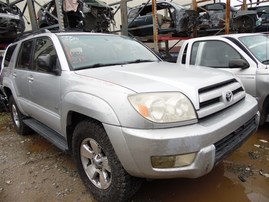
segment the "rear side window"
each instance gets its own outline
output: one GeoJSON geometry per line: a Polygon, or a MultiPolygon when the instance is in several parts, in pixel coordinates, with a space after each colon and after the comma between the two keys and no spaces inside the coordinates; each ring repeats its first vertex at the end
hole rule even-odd
{"type": "Polygon", "coordinates": [[[31,65],[31,58],[33,46],[33,42],[31,39],[30,41],[26,41],[22,44],[18,59],[17,67],[15,68],[26,69],[30,69],[31,65]]]}
{"type": "Polygon", "coordinates": [[[6,52],[6,54],[4,60],[4,67],[8,67],[10,63],[12,57],[15,49],[16,47],[16,45],[13,45],[9,47],[8,48],[6,52]]]}

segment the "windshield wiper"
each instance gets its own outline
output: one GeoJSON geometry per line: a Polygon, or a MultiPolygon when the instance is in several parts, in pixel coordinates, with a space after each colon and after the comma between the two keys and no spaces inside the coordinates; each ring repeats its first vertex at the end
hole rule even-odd
{"type": "Polygon", "coordinates": [[[123,63],[97,63],[95,64],[89,65],[75,68],[75,70],[79,70],[88,69],[101,67],[110,66],[116,65],[120,65],[123,63]]]}
{"type": "Polygon", "coordinates": [[[262,61],[263,64],[269,64],[269,59],[262,61]]]}
{"type": "Polygon", "coordinates": [[[136,63],[149,62],[157,62],[154,60],[148,60],[136,59],[138,60],[124,62],[118,63],[98,63],[90,65],[83,66],[75,68],[75,70],[79,70],[88,69],[102,67],[108,66],[121,65],[136,63]]]}
{"type": "Polygon", "coordinates": [[[138,60],[130,61],[126,62],[126,64],[138,63],[147,62],[156,62],[156,60],[152,60],[142,59],[136,59],[138,60]]]}

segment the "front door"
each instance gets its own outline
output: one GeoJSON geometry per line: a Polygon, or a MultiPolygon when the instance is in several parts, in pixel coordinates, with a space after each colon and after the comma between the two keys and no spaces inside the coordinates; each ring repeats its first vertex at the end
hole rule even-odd
{"type": "Polygon", "coordinates": [[[32,108],[29,114],[33,117],[55,130],[59,132],[61,131],[60,126],[59,105],[60,107],[60,90],[61,76],[55,74],[52,69],[56,67],[58,58],[57,55],[56,50],[51,39],[48,37],[43,37],[39,38],[36,38],[34,47],[33,62],[33,67],[29,74],[29,99],[32,108]],[[51,67],[47,68],[39,66],[38,62],[39,56],[45,56],[49,55],[51,59],[51,67]]]}

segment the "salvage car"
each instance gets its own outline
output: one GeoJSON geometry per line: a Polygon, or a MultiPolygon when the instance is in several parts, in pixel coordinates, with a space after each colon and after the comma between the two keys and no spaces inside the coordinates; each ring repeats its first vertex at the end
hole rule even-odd
{"type": "MultiPolygon", "coordinates": [[[[170,34],[174,36],[189,36],[192,32],[195,25],[196,25],[197,15],[196,11],[193,10],[189,10],[182,6],[178,4],[173,2],[163,1],[156,2],[157,7],[157,11],[158,33],[161,34],[170,34]]],[[[149,4],[142,5],[135,7],[129,9],[128,14],[128,30],[131,35],[136,36],[153,36],[153,28],[152,7],[152,3],[147,3],[149,4]]]]}
{"type": "Polygon", "coordinates": [[[71,153],[76,161],[78,171],[84,183],[98,201],[127,201],[139,189],[143,178],[153,179],[174,178],[178,177],[195,178],[206,174],[226,156],[237,148],[251,135],[258,129],[259,115],[256,99],[245,93],[244,86],[229,72],[201,68],[197,66],[192,68],[180,67],[176,64],[164,62],[149,48],[137,41],[125,36],[98,33],[76,32],[66,32],[52,33],[46,32],[25,37],[9,45],[4,56],[4,66],[1,77],[1,90],[9,101],[9,106],[14,126],[17,132],[22,135],[29,133],[29,127],[37,132],[63,150],[71,153]]]}
{"type": "Polygon", "coordinates": [[[260,125],[263,125],[268,118],[269,112],[269,71],[268,67],[269,63],[269,40],[268,35],[260,33],[250,33],[246,34],[233,34],[195,38],[184,41],[178,56],[177,63],[179,64],[207,66],[216,69],[220,69],[231,72],[240,78],[246,89],[246,91],[256,98],[259,104],[259,110],[261,113],[260,125]]]}
{"type": "Polygon", "coordinates": [[[12,41],[20,34],[24,32],[25,28],[25,24],[23,18],[23,16],[19,8],[15,5],[8,4],[1,1],[0,2],[0,35],[1,43],[4,43],[2,42],[8,43],[12,41]]]}
{"type": "MultiPolygon", "coordinates": [[[[114,23],[113,9],[104,2],[97,0],[82,0],[78,1],[77,10],[75,11],[70,11],[63,9],[65,29],[75,29],[79,30],[79,29],[90,32],[109,32],[110,25],[114,23]]],[[[38,12],[37,15],[37,22],[39,27],[42,28],[52,26],[58,24],[56,7],[54,0],[47,2],[38,12]]]]}
{"type": "Polygon", "coordinates": [[[255,31],[258,32],[268,32],[269,30],[269,7],[268,5],[264,5],[262,6],[252,7],[248,9],[251,10],[255,10],[257,13],[258,17],[258,21],[256,22],[256,26],[255,31]]]}
{"type": "MultiPolygon", "coordinates": [[[[199,16],[199,22],[197,27],[198,31],[198,34],[202,34],[217,33],[223,32],[225,28],[226,8],[226,3],[210,3],[212,4],[207,4],[202,6],[198,8],[199,16]]],[[[231,6],[230,9],[231,13],[230,14],[231,21],[230,19],[230,29],[231,31],[242,32],[254,32],[255,30],[257,18],[257,12],[255,11],[241,11],[236,8],[231,6]]]]}

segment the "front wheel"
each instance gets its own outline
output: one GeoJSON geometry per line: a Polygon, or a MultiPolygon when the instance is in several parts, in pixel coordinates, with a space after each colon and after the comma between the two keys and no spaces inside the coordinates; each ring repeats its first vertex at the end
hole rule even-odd
{"type": "Polygon", "coordinates": [[[102,125],[94,121],[89,120],[87,121],[83,121],[76,126],[73,137],[73,150],[74,156],[78,169],[78,171],[84,183],[88,187],[95,198],[99,201],[125,201],[131,197],[140,187],[142,183],[142,180],[138,178],[130,176],[124,169],[118,159],[106,133],[102,125]]]}
{"type": "Polygon", "coordinates": [[[30,132],[30,128],[25,124],[24,125],[23,120],[24,116],[23,115],[18,108],[16,103],[13,97],[14,96],[10,96],[9,100],[9,104],[11,116],[16,132],[21,135],[25,135],[29,133],[30,132]]]}

